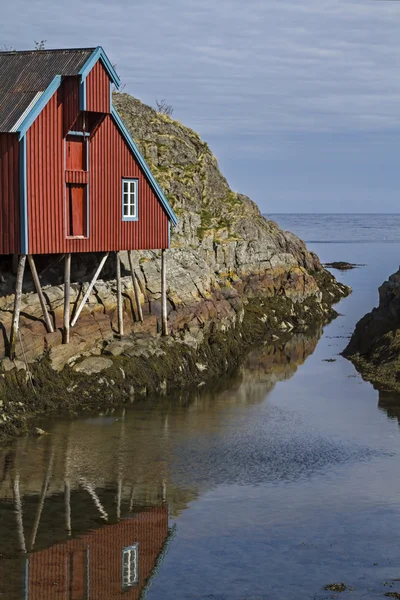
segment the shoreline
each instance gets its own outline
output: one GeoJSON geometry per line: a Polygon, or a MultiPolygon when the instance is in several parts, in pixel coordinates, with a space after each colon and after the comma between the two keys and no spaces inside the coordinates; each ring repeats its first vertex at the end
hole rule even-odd
{"type": "Polygon", "coordinates": [[[303,302],[294,302],[288,298],[276,296],[249,299],[244,303],[242,316],[226,332],[210,325],[198,344],[190,334],[173,337],[151,336],[144,334],[121,340],[113,340],[100,356],[87,357],[72,366],[68,365],[59,373],[51,367],[48,354],[30,367],[31,376],[22,368],[0,374],[0,443],[4,444],[21,434],[32,432],[39,420],[58,413],[75,415],[84,412],[102,412],[156,395],[163,396],[175,391],[188,391],[204,387],[219,377],[228,375],[238,368],[251,348],[262,343],[281,343],[288,340],[293,334],[305,332],[332,320],[337,314],[332,305],[350,293],[349,288],[338,282],[328,272],[322,271],[316,275],[320,289],[325,290],[319,302],[313,297],[306,298],[303,302]],[[93,369],[84,370],[85,362],[93,369]]]}

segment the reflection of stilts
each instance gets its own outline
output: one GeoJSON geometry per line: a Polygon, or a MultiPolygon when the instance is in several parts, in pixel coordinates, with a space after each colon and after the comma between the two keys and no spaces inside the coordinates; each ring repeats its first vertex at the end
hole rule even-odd
{"type": "Polygon", "coordinates": [[[20,493],[20,474],[17,472],[13,481],[13,494],[14,502],[17,524],[17,530],[20,549],[23,553],[27,552],[24,532],[23,517],[23,513],[21,500],[20,493]]]}
{"type": "Polygon", "coordinates": [[[67,434],[66,444],[65,461],[64,489],[65,516],[65,523],[68,534],[70,536],[72,532],[71,519],[71,493],[69,475],[69,443],[71,431],[71,423],[69,423],[67,434]]]}
{"type": "Polygon", "coordinates": [[[93,500],[95,505],[99,511],[101,516],[104,520],[108,521],[108,515],[103,506],[93,486],[84,478],[80,478],[80,483],[85,490],[89,493],[93,500]]]}
{"type": "Polygon", "coordinates": [[[118,475],[117,498],[117,519],[120,520],[121,514],[122,491],[123,485],[123,466],[122,461],[123,449],[125,441],[125,417],[126,411],[124,408],[120,419],[120,431],[118,447],[118,458],[117,456],[118,464],[118,475]]]}
{"type": "Polygon", "coordinates": [[[132,484],[130,497],[129,508],[129,512],[131,513],[133,509],[134,498],[135,494],[135,488],[134,484],[132,484]]]}
{"type": "Polygon", "coordinates": [[[47,468],[45,480],[44,480],[41,491],[40,499],[36,514],[32,534],[30,546],[30,551],[32,551],[34,546],[41,517],[45,500],[51,478],[54,459],[54,447],[51,442],[51,447],[50,456],[47,468]]]}

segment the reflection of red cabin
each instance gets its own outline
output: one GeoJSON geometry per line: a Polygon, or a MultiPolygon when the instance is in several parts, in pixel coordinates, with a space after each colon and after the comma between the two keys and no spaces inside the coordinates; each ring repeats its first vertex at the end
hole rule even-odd
{"type": "Polygon", "coordinates": [[[168,536],[168,507],[166,505],[144,511],[132,518],[123,519],[119,523],[105,526],[86,535],[29,555],[27,562],[25,595],[30,600],[85,600],[90,597],[96,600],[116,600],[120,598],[138,600],[155,566],[158,557],[168,536]]]}
{"type": "Polygon", "coordinates": [[[169,226],[176,223],[176,217],[113,105],[111,95],[112,85],[118,86],[120,80],[102,48],[91,49],[51,50],[22,52],[0,52],[0,254],[38,254],[112,251],[142,249],[163,249],[169,247],[169,226]]]}

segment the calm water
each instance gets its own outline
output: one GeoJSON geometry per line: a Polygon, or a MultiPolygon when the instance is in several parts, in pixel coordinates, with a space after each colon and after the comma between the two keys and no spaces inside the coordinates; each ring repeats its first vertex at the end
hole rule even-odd
{"type": "Polygon", "coordinates": [[[336,597],[323,589],[327,583],[342,582],[354,589],[341,594],[345,598],[382,598],[385,592],[400,590],[400,551],[400,399],[376,391],[357,374],[351,364],[339,356],[357,320],[377,302],[377,287],[400,263],[400,215],[360,215],[330,216],[272,215],[281,226],[300,235],[323,261],[346,260],[367,266],[337,275],[355,290],[338,306],[341,316],[321,332],[295,337],[285,344],[266,346],[248,356],[239,374],[215,390],[135,405],[110,416],[70,420],[56,419],[42,424],[51,435],[38,439],[25,438],[0,451],[0,599],[81,600],[146,599],[153,600],[217,599],[222,600],[273,600],[326,599],[336,597]]]}

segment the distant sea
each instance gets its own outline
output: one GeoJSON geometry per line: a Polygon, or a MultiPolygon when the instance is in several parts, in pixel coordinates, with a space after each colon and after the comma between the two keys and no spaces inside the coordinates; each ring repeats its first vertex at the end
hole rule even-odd
{"type": "Polygon", "coordinates": [[[265,214],[264,216],[278,223],[281,228],[292,232],[309,244],[318,243],[346,243],[383,242],[391,243],[400,241],[400,214],[278,214],[265,214]]]}
{"type": "Polygon", "coordinates": [[[354,291],[351,298],[342,303],[346,315],[343,320],[347,334],[351,335],[357,321],[367,312],[378,304],[378,287],[393,273],[399,269],[400,259],[400,214],[275,214],[264,215],[276,222],[280,228],[292,232],[306,242],[308,249],[315,252],[322,262],[346,261],[366,266],[351,271],[341,272],[333,269],[332,273],[340,280],[352,287],[354,291]]]}

